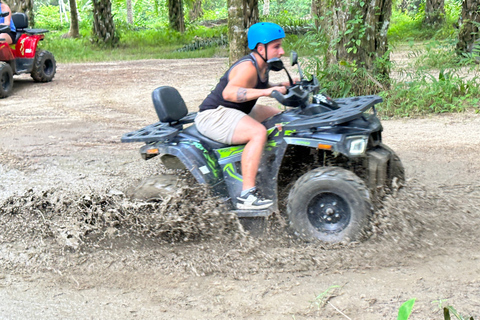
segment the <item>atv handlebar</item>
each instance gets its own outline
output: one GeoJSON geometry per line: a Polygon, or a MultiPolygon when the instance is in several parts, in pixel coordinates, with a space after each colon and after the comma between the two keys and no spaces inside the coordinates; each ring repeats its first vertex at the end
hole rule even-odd
{"type": "Polygon", "coordinates": [[[298,82],[287,88],[287,94],[282,94],[278,91],[274,90],[271,95],[274,98],[284,106],[297,107],[305,107],[308,101],[309,93],[317,93],[319,88],[319,84],[317,79],[314,75],[311,80],[302,80],[298,82]]]}

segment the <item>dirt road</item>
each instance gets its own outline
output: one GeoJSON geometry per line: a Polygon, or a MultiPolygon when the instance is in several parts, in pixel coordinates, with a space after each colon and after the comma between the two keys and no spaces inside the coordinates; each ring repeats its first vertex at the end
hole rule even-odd
{"type": "MultiPolygon", "coordinates": [[[[462,314],[480,318],[480,266],[479,262],[480,190],[480,114],[471,114],[435,116],[423,119],[384,120],[383,141],[398,153],[406,168],[408,183],[377,215],[374,234],[366,242],[336,246],[302,242],[283,235],[280,216],[272,222],[271,231],[264,239],[246,238],[231,219],[212,221],[218,215],[217,208],[198,194],[192,210],[211,213],[210,218],[200,221],[203,229],[191,231],[201,235],[192,241],[173,241],[157,238],[159,226],[150,220],[132,221],[128,216],[113,226],[107,215],[137,208],[114,198],[143,179],[163,172],[157,160],[145,161],[139,158],[138,144],[120,144],[120,135],[156,121],[150,98],[151,91],[162,84],[176,87],[194,111],[224,71],[227,61],[221,58],[175,61],[165,60],[59,65],[54,82],[39,85],[26,76],[15,78],[14,95],[0,101],[0,198],[2,205],[0,243],[0,318],[11,319],[316,319],[395,319],[398,309],[405,300],[417,298],[411,319],[443,319],[439,305],[452,305],[462,314]],[[63,206],[60,217],[50,211],[56,206],[63,206]]],[[[170,211],[185,205],[179,199],[170,211]]]]}

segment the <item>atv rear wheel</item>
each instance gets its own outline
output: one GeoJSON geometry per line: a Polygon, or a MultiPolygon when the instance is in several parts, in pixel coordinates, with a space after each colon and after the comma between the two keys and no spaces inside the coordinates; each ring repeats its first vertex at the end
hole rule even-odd
{"type": "Polygon", "coordinates": [[[44,50],[38,50],[36,53],[32,72],[31,73],[31,77],[37,82],[48,82],[53,79],[56,72],[56,62],[54,58],[53,54],[48,51],[44,50]]]}
{"type": "Polygon", "coordinates": [[[8,63],[4,62],[0,62],[0,98],[4,98],[8,96],[12,93],[13,87],[13,71],[11,67],[8,63]]]}
{"type": "Polygon", "coordinates": [[[312,170],[300,177],[290,192],[287,207],[287,214],[290,225],[298,236],[306,240],[317,239],[325,242],[334,243],[349,240],[358,240],[368,223],[369,216],[373,210],[368,189],[362,180],[353,173],[345,169],[337,167],[325,167],[312,170]]]}

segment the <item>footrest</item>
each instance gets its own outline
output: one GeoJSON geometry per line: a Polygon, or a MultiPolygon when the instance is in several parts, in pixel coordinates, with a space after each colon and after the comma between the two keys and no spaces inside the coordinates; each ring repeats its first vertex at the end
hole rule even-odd
{"type": "Polygon", "coordinates": [[[240,210],[238,209],[230,211],[234,213],[240,218],[255,217],[268,217],[274,212],[273,207],[265,209],[257,210],[240,210]]]}

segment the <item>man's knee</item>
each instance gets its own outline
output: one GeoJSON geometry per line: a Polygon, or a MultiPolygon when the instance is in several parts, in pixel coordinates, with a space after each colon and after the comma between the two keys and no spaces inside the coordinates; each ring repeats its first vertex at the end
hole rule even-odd
{"type": "Polygon", "coordinates": [[[265,127],[261,124],[260,124],[256,126],[255,127],[251,132],[253,140],[254,139],[259,140],[266,141],[267,135],[267,131],[265,127]]]}

